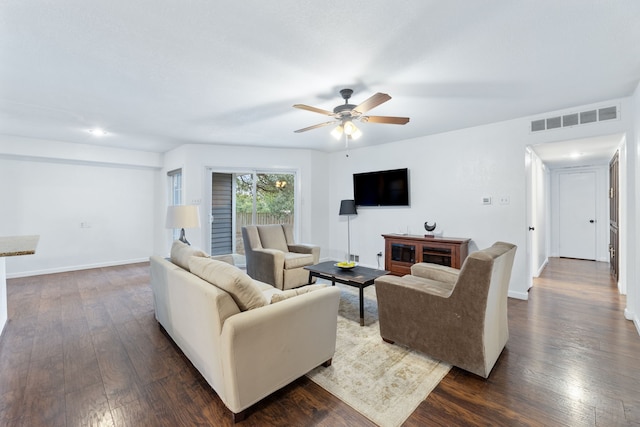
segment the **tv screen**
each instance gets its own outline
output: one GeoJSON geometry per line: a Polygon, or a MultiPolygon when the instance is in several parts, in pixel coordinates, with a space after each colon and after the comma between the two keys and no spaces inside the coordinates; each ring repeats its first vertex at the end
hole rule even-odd
{"type": "Polygon", "coordinates": [[[355,204],[359,206],[409,206],[409,195],[408,168],[400,169],[353,174],[354,194],[355,204]]]}

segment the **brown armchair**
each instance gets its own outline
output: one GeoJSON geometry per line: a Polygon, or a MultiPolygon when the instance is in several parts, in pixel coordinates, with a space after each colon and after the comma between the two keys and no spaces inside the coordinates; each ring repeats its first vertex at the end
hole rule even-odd
{"type": "Polygon", "coordinates": [[[411,274],[403,277],[383,276],[375,280],[379,311],[380,336],[387,342],[403,344],[433,357],[483,377],[487,378],[508,340],[507,305],[507,295],[516,246],[510,243],[496,242],[491,247],[470,254],[465,260],[460,270],[433,264],[419,263],[412,266],[411,274]]]}
{"type": "Polygon", "coordinates": [[[242,227],[242,231],[246,260],[247,274],[254,279],[270,284],[275,287],[284,290],[304,285],[309,283],[309,272],[303,267],[319,263],[320,247],[315,245],[294,243],[292,224],[275,224],[273,225],[254,225],[242,227]]]}

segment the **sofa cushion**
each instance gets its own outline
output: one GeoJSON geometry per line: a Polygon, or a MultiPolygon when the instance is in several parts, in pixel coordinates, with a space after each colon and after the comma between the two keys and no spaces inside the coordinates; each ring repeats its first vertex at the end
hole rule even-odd
{"type": "Polygon", "coordinates": [[[272,295],[271,300],[271,304],[299,295],[314,291],[329,286],[326,284],[316,284],[314,285],[309,285],[283,291],[283,292],[272,295]]]}
{"type": "Polygon", "coordinates": [[[189,262],[190,271],[194,274],[230,294],[238,306],[240,310],[244,311],[260,307],[267,305],[267,301],[260,289],[248,275],[236,267],[225,262],[207,258],[193,256],[189,262]]]}
{"type": "Polygon", "coordinates": [[[206,253],[199,249],[186,244],[178,240],[175,240],[172,245],[170,254],[171,262],[175,264],[188,271],[189,271],[189,261],[192,256],[201,257],[209,257],[206,253]]]}
{"type": "Polygon", "coordinates": [[[225,255],[215,255],[210,256],[210,258],[216,260],[225,262],[231,265],[235,265],[235,261],[232,254],[227,254],[225,255]]]}
{"type": "Polygon", "coordinates": [[[288,247],[282,226],[283,225],[278,224],[273,225],[263,225],[258,227],[258,231],[260,238],[261,244],[263,248],[276,249],[284,252],[288,252],[288,247]]]}
{"type": "Polygon", "coordinates": [[[273,295],[278,293],[282,293],[283,291],[269,284],[254,279],[253,281],[258,287],[264,296],[268,304],[270,303],[273,295]]]}
{"type": "Polygon", "coordinates": [[[303,254],[291,252],[286,252],[284,260],[284,268],[288,270],[306,266],[314,264],[314,260],[313,255],[309,254],[303,254]]]}

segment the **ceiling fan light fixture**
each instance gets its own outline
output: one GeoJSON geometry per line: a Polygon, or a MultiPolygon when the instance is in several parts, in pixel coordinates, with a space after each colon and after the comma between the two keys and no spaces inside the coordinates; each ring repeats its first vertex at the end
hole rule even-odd
{"type": "Polygon", "coordinates": [[[379,116],[364,116],[368,111],[392,99],[388,94],[378,92],[367,99],[363,102],[357,105],[349,104],[349,100],[353,92],[353,89],[344,89],[339,92],[346,103],[337,106],[331,111],[315,107],[302,104],[294,104],[293,107],[313,112],[332,117],[335,121],[330,121],[310,126],[293,131],[296,133],[300,133],[319,128],[336,124],[338,125],[331,131],[331,135],[338,140],[344,135],[347,139],[357,139],[361,137],[363,133],[354,125],[353,120],[358,120],[362,122],[403,125],[409,122],[409,117],[379,116]]]}
{"type": "Polygon", "coordinates": [[[355,125],[352,121],[349,120],[344,122],[343,126],[344,130],[344,133],[352,139],[358,139],[362,134],[362,133],[355,125]]]}
{"type": "Polygon", "coordinates": [[[355,125],[350,121],[348,120],[343,123],[344,131],[347,135],[351,136],[352,133],[357,129],[355,125]]]}
{"type": "Polygon", "coordinates": [[[343,133],[343,126],[341,125],[336,126],[331,132],[331,134],[336,140],[340,140],[341,137],[343,133]]]}

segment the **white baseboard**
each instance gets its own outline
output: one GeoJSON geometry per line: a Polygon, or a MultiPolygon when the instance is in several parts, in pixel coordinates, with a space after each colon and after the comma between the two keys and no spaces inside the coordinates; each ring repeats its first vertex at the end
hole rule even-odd
{"type": "Polygon", "coordinates": [[[540,267],[534,275],[534,277],[539,277],[542,272],[543,272],[544,268],[548,265],[549,261],[549,260],[548,256],[544,261],[540,267]]]}
{"type": "Polygon", "coordinates": [[[624,313],[625,319],[633,321],[634,324],[639,335],[640,335],[640,317],[632,312],[627,308],[625,308],[624,313]]]}
{"type": "Polygon", "coordinates": [[[508,297],[522,300],[528,300],[528,292],[518,292],[510,290],[508,292],[508,297]]]}
{"type": "Polygon", "coordinates": [[[81,265],[75,266],[69,266],[38,270],[20,272],[8,274],[6,279],[26,277],[49,274],[59,273],[72,271],[106,267],[138,263],[144,262],[148,262],[150,258],[139,258],[137,259],[123,260],[81,265]]]}

